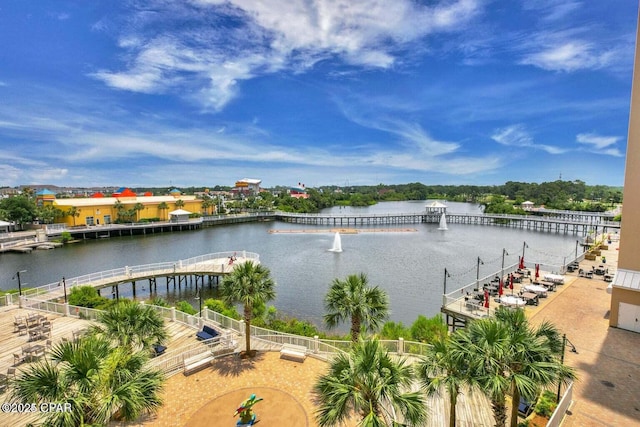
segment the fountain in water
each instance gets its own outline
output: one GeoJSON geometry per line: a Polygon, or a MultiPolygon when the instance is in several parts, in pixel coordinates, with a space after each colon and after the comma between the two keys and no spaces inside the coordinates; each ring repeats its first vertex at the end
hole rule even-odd
{"type": "Polygon", "coordinates": [[[341,238],[339,232],[336,232],[335,235],[333,245],[331,249],[328,251],[335,252],[342,252],[341,238]]]}
{"type": "Polygon", "coordinates": [[[442,213],[440,220],[439,226],[438,230],[448,230],[445,213],[442,213]]]}

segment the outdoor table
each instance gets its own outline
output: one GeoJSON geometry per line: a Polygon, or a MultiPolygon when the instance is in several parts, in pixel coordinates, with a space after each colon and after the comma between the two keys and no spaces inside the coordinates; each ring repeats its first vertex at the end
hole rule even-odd
{"type": "Polygon", "coordinates": [[[31,360],[35,357],[39,357],[43,355],[44,355],[44,349],[45,349],[44,345],[37,344],[31,346],[27,349],[23,349],[23,351],[30,360],[31,360]]]}
{"type": "Polygon", "coordinates": [[[523,292],[521,296],[526,302],[527,300],[527,304],[534,305],[538,305],[538,296],[536,293],[530,292],[523,292]]]}
{"type": "Polygon", "coordinates": [[[506,306],[519,307],[526,305],[526,301],[524,299],[513,296],[504,296],[500,298],[500,303],[506,306]]]}
{"type": "Polygon", "coordinates": [[[537,294],[541,297],[546,297],[547,295],[547,288],[543,287],[544,286],[532,285],[527,285],[523,287],[523,290],[527,292],[531,292],[537,294]]]}
{"type": "Polygon", "coordinates": [[[544,280],[558,284],[564,284],[564,278],[562,275],[552,274],[545,274],[544,276],[544,280]]]}
{"type": "Polygon", "coordinates": [[[540,281],[538,282],[534,282],[533,285],[536,285],[541,286],[545,288],[549,291],[555,291],[556,289],[557,284],[552,282],[544,281],[540,281]]]}
{"type": "Polygon", "coordinates": [[[607,282],[612,282],[613,280],[613,275],[611,274],[605,274],[604,277],[604,281],[607,282]]]}

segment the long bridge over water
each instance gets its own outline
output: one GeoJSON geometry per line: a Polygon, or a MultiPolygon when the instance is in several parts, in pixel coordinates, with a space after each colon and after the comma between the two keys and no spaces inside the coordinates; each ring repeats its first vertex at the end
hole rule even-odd
{"type": "MultiPolygon", "coordinates": [[[[75,238],[90,239],[124,235],[149,234],[183,230],[193,230],[208,226],[263,221],[278,221],[290,223],[320,226],[378,226],[408,224],[439,224],[443,212],[420,212],[377,214],[307,214],[276,211],[230,215],[207,216],[187,221],[121,224],[113,224],[94,226],[84,226],[70,228],[58,225],[46,226],[46,236],[58,236],[64,231],[71,233],[75,238]]],[[[611,214],[565,211],[545,211],[545,215],[518,215],[467,213],[445,213],[447,224],[488,225],[517,228],[537,231],[585,235],[590,232],[604,233],[620,229],[620,222],[611,221],[611,214]]]]}

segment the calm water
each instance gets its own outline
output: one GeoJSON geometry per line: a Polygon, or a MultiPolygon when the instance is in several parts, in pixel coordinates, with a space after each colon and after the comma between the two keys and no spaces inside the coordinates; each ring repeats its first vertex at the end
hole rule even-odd
{"type": "MultiPolygon", "coordinates": [[[[269,233],[269,229],[310,229],[314,226],[271,222],[212,227],[196,231],[94,240],[79,243],[48,251],[34,251],[30,254],[0,254],[0,289],[17,288],[17,281],[12,279],[16,271],[27,270],[21,275],[23,285],[33,287],[88,273],[120,267],[183,259],[214,252],[245,250],[258,253],[263,264],[270,269],[277,286],[277,299],[271,303],[282,313],[310,320],[321,326],[323,299],[332,280],[363,272],[368,275],[370,283],[384,288],[390,297],[393,320],[409,324],[420,314],[431,316],[439,312],[443,288],[444,268],[452,275],[446,280],[449,291],[474,281],[477,273],[477,258],[481,257],[480,278],[500,270],[503,247],[508,251],[504,265],[516,263],[526,240],[527,246],[525,256],[527,264],[536,262],[557,265],[575,254],[576,240],[583,236],[553,234],[488,226],[450,224],[447,231],[438,230],[438,224],[417,224],[395,225],[390,228],[412,228],[416,232],[374,232],[341,235],[343,253],[330,252],[335,236],[325,226],[326,233],[269,233]]],[[[327,211],[339,214],[353,212],[370,213],[419,212],[424,210],[425,202],[388,202],[365,208],[332,208],[327,211]]],[[[195,302],[192,288],[166,294],[165,281],[158,280],[158,293],[170,300],[183,299],[195,302]]],[[[447,203],[449,212],[480,212],[477,204],[447,203]]],[[[139,282],[138,297],[149,297],[148,284],[139,282]]],[[[131,291],[129,287],[122,290],[125,295],[131,291]]]]}

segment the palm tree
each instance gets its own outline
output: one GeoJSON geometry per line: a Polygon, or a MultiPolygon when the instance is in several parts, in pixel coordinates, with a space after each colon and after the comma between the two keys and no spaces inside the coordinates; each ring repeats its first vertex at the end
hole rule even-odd
{"type": "MultiPolygon", "coordinates": [[[[158,206],[158,210],[162,213],[166,212],[167,209],[169,209],[169,205],[165,202],[161,202],[158,206]]],[[[161,220],[166,220],[166,214],[162,214],[164,215],[161,215],[161,220]]]]}
{"type": "Polygon", "coordinates": [[[139,221],[140,219],[139,215],[140,211],[144,210],[145,207],[144,204],[140,203],[136,203],[133,208],[136,217],[136,221],[139,221]]]}
{"type": "Polygon", "coordinates": [[[353,342],[357,342],[363,325],[368,331],[374,331],[379,328],[384,320],[388,317],[389,307],[388,297],[385,291],[377,287],[369,287],[367,276],[363,272],[358,275],[350,275],[344,280],[334,279],[325,299],[325,307],[327,314],[323,317],[328,328],[333,328],[348,318],[351,318],[351,336],[353,342]]]}
{"type": "Polygon", "coordinates": [[[207,197],[202,202],[201,206],[205,215],[209,215],[209,208],[213,206],[213,200],[207,197]]]}
{"type": "Polygon", "coordinates": [[[250,260],[243,263],[237,264],[231,274],[225,277],[220,288],[220,292],[225,303],[232,305],[240,302],[244,306],[243,313],[245,324],[245,348],[247,356],[253,356],[256,352],[251,352],[250,343],[250,329],[253,310],[254,305],[262,303],[263,304],[275,298],[275,283],[270,276],[270,270],[267,268],[250,260]]]}
{"type": "Polygon", "coordinates": [[[72,216],[74,228],[76,225],[76,218],[80,216],[80,212],[78,208],[76,206],[72,206],[66,213],[67,215],[72,216]]]}
{"type": "Polygon", "coordinates": [[[162,344],[167,340],[168,336],[163,319],[153,307],[128,300],[122,300],[100,313],[97,323],[91,327],[91,332],[104,336],[119,346],[129,348],[133,350],[144,349],[150,350],[154,344],[162,344]]]}
{"type": "Polygon", "coordinates": [[[419,377],[422,381],[423,386],[429,395],[439,393],[444,389],[449,396],[450,402],[449,415],[449,427],[456,427],[456,408],[457,398],[463,387],[467,387],[473,391],[477,385],[474,377],[470,374],[467,361],[468,351],[461,343],[458,333],[451,336],[437,336],[432,342],[423,358],[417,363],[416,368],[419,377]]]}
{"type": "Polygon", "coordinates": [[[461,331],[460,342],[469,352],[468,358],[472,371],[483,390],[491,400],[496,426],[504,426],[507,418],[506,395],[511,394],[511,427],[517,426],[518,407],[521,396],[531,401],[535,398],[542,388],[560,383],[564,384],[576,378],[574,369],[563,364],[560,358],[562,343],[559,332],[552,324],[545,322],[535,328],[531,327],[522,309],[514,310],[501,308],[497,310],[494,318],[478,320],[471,323],[466,329],[461,331]]]}
{"type": "Polygon", "coordinates": [[[394,359],[376,339],[355,343],[349,353],[340,353],[333,360],[327,374],[322,376],[314,386],[314,390],[320,402],[320,406],[316,415],[317,422],[321,427],[340,425],[353,413],[357,413],[361,420],[360,426],[405,425],[418,426],[426,424],[427,410],[423,393],[419,391],[412,392],[408,391],[413,383],[413,371],[406,359],[394,359]],[[398,421],[398,413],[402,418],[398,421]]]}
{"type": "Polygon", "coordinates": [[[116,200],[114,204],[114,208],[116,212],[116,216],[119,221],[123,220],[123,216],[124,216],[126,210],[123,204],[120,200],[116,200]]]}
{"type": "Polygon", "coordinates": [[[185,203],[182,199],[179,199],[175,201],[175,205],[177,209],[180,209],[184,207],[185,203]]]}
{"type": "Polygon", "coordinates": [[[41,412],[44,425],[59,426],[104,425],[113,420],[133,421],[143,413],[156,411],[162,404],[160,396],[165,378],[161,371],[147,368],[145,364],[148,358],[147,352],[133,352],[123,347],[115,347],[107,340],[95,335],[90,335],[76,341],[59,343],[54,346],[51,353],[51,360],[44,359],[26,368],[12,383],[10,399],[15,402],[55,403],[70,404],[70,411],[41,412]]]}

